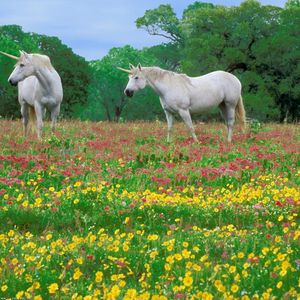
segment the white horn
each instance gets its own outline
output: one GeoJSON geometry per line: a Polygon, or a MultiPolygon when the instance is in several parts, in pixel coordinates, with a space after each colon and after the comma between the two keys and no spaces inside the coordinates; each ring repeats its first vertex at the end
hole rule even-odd
{"type": "Polygon", "coordinates": [[[118,67],[116,68],[124,72],[131,74],[131,71],[126,69],[120,68],[122,67],[118,67]]]}
{"type": "Polygon", "coordinates": [[[0,53],[4,55],[13,59],[17,60],[20,58],[13,55],[0,51],[0,53]]]}

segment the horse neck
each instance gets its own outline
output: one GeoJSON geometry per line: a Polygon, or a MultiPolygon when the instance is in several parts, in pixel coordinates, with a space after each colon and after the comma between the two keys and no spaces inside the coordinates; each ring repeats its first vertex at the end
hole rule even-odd
{"type": "Polygon", "coordinates": [[[149,86],[157,93],[161,96],[163,96],[165,93],[165,89],[167,88],[168,84],[169,83],[165,80],[163,75],[160,79],[158,73],[163,71],[161,69],[153,67],[144,67],[143,69],[143,73],[146,79],[149,86]]]}
{"type": "Polygon", "coordinates": [[[54,69],[50,69],[46,67],[36,67],[35,70],[35,75],[37,78],[43,89],[50,95],[53,90],[53,88],[55,84],[55,78],[54,73],[55,75],[55,71],[54,69]]]}

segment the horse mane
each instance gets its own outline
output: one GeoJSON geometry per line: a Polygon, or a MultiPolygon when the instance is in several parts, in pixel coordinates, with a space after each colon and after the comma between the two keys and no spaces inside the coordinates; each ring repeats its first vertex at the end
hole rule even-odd
{"type": "Polygon", "coordinates": [[[186,87],[192,85],[191,78],[185,74],[183,73],[178,73],[171,71],[165,70],[158,67],[143,67],[141,71],[145,71],[147,77],[148,77],[153,80],[166,80],[174,82],[176,82],[176,84],[180,84],[185,86],[186,87]]]}

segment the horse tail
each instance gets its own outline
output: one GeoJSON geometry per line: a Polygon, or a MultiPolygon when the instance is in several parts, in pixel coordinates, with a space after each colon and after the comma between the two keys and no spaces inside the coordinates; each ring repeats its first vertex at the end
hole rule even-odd
{"type": "Polygon", "coordinates": [[[36,122],[36,115],[34,106],[28,105],[29,109],[29,129],[32,133],[34,130],[34,125],[36,122]]]}
{"type": "Polygon", "coordinates": [[[239,100],[235,109],[236,115],[236,117],[237,121],[241,123],[244,130],[246,127],[246,113],[244,107],[242,96],[240,96],[239,100]]]}

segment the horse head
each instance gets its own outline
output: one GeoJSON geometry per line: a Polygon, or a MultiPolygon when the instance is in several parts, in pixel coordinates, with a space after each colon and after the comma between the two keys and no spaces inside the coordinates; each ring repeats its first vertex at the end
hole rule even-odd
{"type": "Polygon", "coordinates": [[[20,51],[20,57],[16,57],[13,59],[17,59],[17,63],[13,71],[9,77],[8,80],[9,83],[15,86],[21,81],[30,76],[33,75],[35,70],[31,60],[31,55],[23,51],[20,51]]]}
{"type": "Polygon", "coordinates": [[[129,73],[129,80],[124,92],[126,96],[131,97],[133,96],[134,92],[139,90],[145,88],[145,87],[147,83],[146,79],[143,74],[141,64],[137,64],[139,65],[136,67],[134,67],[131,63],[130,66],[130,70],[125,69],[121,68],[118,67],[118,69],[127,73],[129,73]]]}

